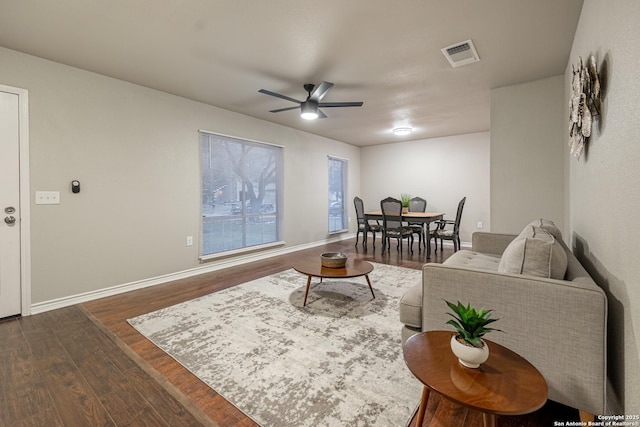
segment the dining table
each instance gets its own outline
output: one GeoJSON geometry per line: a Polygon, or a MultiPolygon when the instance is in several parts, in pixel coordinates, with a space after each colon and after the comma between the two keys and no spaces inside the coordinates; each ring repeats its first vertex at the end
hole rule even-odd
{"type": "MultiPolygon", "coordinates": [[[[402,212],[402,220],[412,223],[422,223],[429,231],[429,224],[434,221],[442,220],[445,214],[441,212],[409,212],[402,212]]],[[[364,212],[365,220],[382,220],[383,216],[382,211],[369,211],[371,212],[364,212]]],[[[426,254],[427,258],[430,258],[431,248],[429,239],[426,242],[426,254]]],[[[427,234],[427,239],[430,237],[427,234]]],[[[386,245],[386,242],[382,243],[386,245]]]]}

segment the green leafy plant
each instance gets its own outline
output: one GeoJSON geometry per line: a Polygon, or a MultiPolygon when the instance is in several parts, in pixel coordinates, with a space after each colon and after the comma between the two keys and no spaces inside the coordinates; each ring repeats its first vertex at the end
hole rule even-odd
{"type": "Polygon", "coordinates": [[[468,344],[475,347],[483,347],[481,339],[486,333],[493,331],[499,331],[501,330],[488,327],[486,326],[498,320],[491,318],[492,310],[487,310],[483,308],[476,310],[469,303],[466,307],[458,301],[457,305],[445,300],[446,303],[453,312],[448,314],[454,318],[445,323],[454,327],[458,335],[468,344]]]}
{"type": "Polygon", "coordinates": [[[411,198],[411,195],[406,193],[402,193],[401,195],[401,199],[402,207],[409,207],[410,202],[411,198]]]}

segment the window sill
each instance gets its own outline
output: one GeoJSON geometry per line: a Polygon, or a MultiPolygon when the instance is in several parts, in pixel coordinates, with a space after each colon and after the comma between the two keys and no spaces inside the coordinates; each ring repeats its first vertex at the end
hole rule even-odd
{"type": "Polygon", "coordinates": [[[286,242],[282,241],[278,241],[271,243],[247,247],[228,251],[205,255],[199,257],[200,262],[202,263],[215,260],[249,253],[263,250],[285,245],[286,242]]]}

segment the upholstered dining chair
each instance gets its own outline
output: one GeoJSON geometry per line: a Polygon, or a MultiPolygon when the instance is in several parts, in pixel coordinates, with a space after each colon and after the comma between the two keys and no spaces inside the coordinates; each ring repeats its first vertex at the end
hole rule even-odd
{"type": "Polygon", "coordinates": [[[454,247],[454,252],[457,252],[460,248],[460,243],[459,232],[463,209],[467,197],[463,197],[458,204],[455,220],[447,220],[445,219],[436,221],[437,227],[433,232],[433,236],[435,241],[435,251],[437,252],[438,243],[437,240],[440,239],[440,249],[443,250],[443,240],[452,240],[454,247]]]}
{"type": "MultiPolygon", "coordinates": [[[[408,220],[408,225],[411,229],[414,234],[418,234],[419,240],[419,252],[423,244],[426,248],[426,239],[425,230],[424,223],[413,223],[408,220]]],[[[408,212],[426,212],[427,201],[420,197],[415,197],[409,200],[408,212]]]]}
{"type": "Polygon", "coordinates": [[[384,254],[386,248],[390,246],[390,239],[394,238],[398,240],[398,246],[397,246],[401,256],[402,256],[402,240],[406,238],[408,242],[411,253],[413,253],[413,231],[409,227],[404,225],[402,217],[402,204],[400,200],[390,197],[388,197],[380,202],[383,219],[383,245],[382,254],[384,254]]]}
{"type": "Polygon", "coordinates": [[[354,203],[356,212],[357,220],[357,229],[356,240],[355,244],[357,247],[360,233],[364,234],[363,235],[363,247],[366,248],[367,246],[367,241],[368,233],[371,232],[373,236],[373,247],[375,250],[375,242],[376,232],[382,231],[382,227],[376,223],[372,223],[365,218],[364,211],[364,207],[362,199],[356,196],[354,199],[354,203]]]}

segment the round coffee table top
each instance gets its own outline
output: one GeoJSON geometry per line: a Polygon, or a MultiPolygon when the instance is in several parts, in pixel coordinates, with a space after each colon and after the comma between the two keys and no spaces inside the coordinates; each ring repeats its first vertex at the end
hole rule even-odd
{"type": "Polygon", "coordinates": [[[490,352],[489,359],[477,369],[467,368],[461,365],[450,349],[451,331],[431,331],[414,335],[407,340],[403,348],[405,362],[411,372],[426,386],[448,399],[470,408],[487,413],[501,415],[520,415],[533,412],[541,408],[547,400],[548,388],[545,380],[538,370],[526,360],[514,352],[500,345],[486,339],[490,352]]]}
{"type": "Polygon", "coordinates": [[[323,267],[321,262],[320,255],[316,258],[309,258],[296,261],[292,267],[297,271],[303,274],[310,276],[324,278],[346,278],[357,277],[369,274],[374,268],[372,264],[364,260],[348,258],[344,268],[335,268],[323,267]]]}

